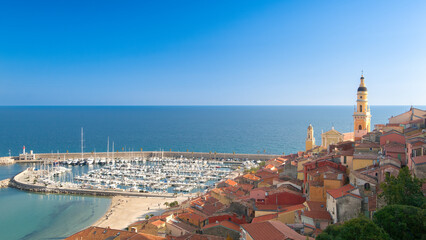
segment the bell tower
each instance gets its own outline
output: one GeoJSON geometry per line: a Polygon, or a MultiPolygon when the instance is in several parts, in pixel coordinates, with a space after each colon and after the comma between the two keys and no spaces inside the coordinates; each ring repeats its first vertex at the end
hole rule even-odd
{"type": "Polygon", "coordinates": [[[369,132],[370,132],[370,121],[371,119],[370,108],[368,104],[368,96],[367,87],[365,86],[364,79],[363,75],[361,75],[360,82],[357,92],[356,108],[354,112],[353,119],[354,117],[354,136],[355,140],[359,140],[363,137],[362,136],[369,132]]]}
{"type": "Polygon", "coordinates": [[[305,151],[308,151],[314,148],[315,146],[315,141],[313,129],[312,125],[310,124],[307,129],[307,136],[305,144],[305,151]]]}

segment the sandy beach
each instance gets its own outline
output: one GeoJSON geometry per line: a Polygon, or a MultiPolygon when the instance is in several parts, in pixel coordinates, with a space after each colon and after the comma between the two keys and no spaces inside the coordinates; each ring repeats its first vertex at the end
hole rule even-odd
{"type": "Polygon", "coordinates": [[[177,201],[180,203],[188,199],[189,195],[185,195],[183,196],[179,196],[175,198],[145,197],[134,197],[114,196],[112,199],[111,204],[105,215],[100,218],[93,226],[104,227],[109,227],[115,229],[123,229],[132,223],[137,221],[144,220],[146,215],[154,214],[156,216],[162,214],[166,209],[165,202],[169,202],[177,201]]]}

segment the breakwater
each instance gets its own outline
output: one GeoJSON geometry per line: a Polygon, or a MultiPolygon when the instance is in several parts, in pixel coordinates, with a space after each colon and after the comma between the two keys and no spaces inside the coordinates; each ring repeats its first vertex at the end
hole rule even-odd
{"type": "Polygon", "coordinates": [[[0,157],[0,165],[9,165],[14,163],[16,161],[11,157],[0,157]]]}
{"type": "Polygon", "coordinates": [[[52,187],[29,182],[28,183],[28,179],[32,179],[30,177],[32,171],[27,169],[13,177],[10,181],[8,185],[14,188],[27,191],[41,193],[66,194],[86,195],[99,196],[124,196],[147,197],[175,198],[177,196],[174,194],[163,193],[159,194],[149,193],[134,192],[130,192],[118,190],[106,190],[86,189],[70,188],[56,187],[52,187]]]}
{"type": "Polygon", "coordinates": [[[3,179],[5,180],[1,180],[0,183],[0,188],[7,188],[9,186],[10,180],[11,179],[3,179]]]}
{"type": "Polygon", "coordinates": [[[32,155],[23,156],[22,154],[18,157],[14,157],[16,160],[16,162],[30,162],[50,160],[58,160],[62,161],[67,159],[90,158],[123,158],[125,159],[138,157],[139,158],[162,157],[167,158],[199,158],[215,160],[221,160],[227,162],[233,162],[247,160],[267,160],[278,157],[281,155],[263,154],[245,154],[237,153],[195,152],[184,152],[162,151],[134,151],[132,152],[101,152],[97,153],[93,152],[77,153],[36,153],[32,155]]]}

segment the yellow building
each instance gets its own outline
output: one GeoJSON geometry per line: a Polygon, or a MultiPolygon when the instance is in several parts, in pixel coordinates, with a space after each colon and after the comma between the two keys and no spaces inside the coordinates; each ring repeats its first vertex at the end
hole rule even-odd
{"type": "Polygon", "coordinates": [[[368,94],[367,89],[364,82],[364,78],[362,74],[361,76],[361,81],[359,87],[357,91],[357,105],[353,115],[354,121],[354,136],[355,140],[359,140],[363,137],[362,136],[369,132],[370,132],[370,121],[371,119],[370,108],[368,104],[368,94]]]}
{"type": "Polygon", "coordinates": [[[377,154],[356,154],[353,156],[352,165],[353,166],[349,166],[350,171],[354,171],[360,169],[373,165],[376,160],[377,162],[378,156],[377,154]]]}
{"type": "Polygon", "coordinates": [[[343,135],[332,127],[332,129],[326,132],[321,134],[322,141],[322,145],[321,146],[326,149],[328,149],[329,145],[335,144],[343,141],[344,137],[343,135]]]}
{"type": "Polygon", "coordinates": [[[312,150],[315,146],[315,141],[313,129],[312,125],[310,124],[308,127],[307,132],[307,136],[305,144],[305,151],[307,151],[312,150]]]}
{"type": "Polygon", "coordinates": [[[297,179],[302,180],[304,180],[304,168],[303,164],[307,163],[308,162],[312,160],[310,159],[302,159],[297,162],[297,179]]]}

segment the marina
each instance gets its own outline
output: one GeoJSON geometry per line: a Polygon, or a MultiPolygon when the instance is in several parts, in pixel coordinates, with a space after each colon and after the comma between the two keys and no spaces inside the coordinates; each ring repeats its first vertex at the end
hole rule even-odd
{"type": "Polygon", "coordinates": [[[178,194],[204,192],[220,180],[231,177],[230,174],[236,174],[232,171],[241,168],[249,168],[257,165],[257,160],[234,161],[230,159],[223,161],[199,158],[188,159],[182,156],[178,158],[156,157],[146,158],[94,158],[68,159],[60,161],[51,161],[37,162],[10,180],[10,186],[28,191],[73,194],[83,194],[107,196],[122,195],[127,196],[159,196],[174,197],[178,194]],[[81,167],[85,166],[85,171],[73,172],[75,166],[81,167]]]}

